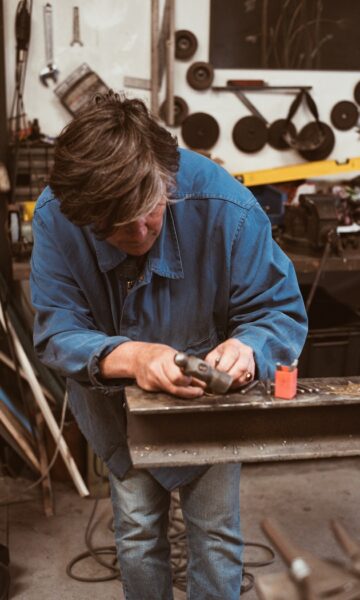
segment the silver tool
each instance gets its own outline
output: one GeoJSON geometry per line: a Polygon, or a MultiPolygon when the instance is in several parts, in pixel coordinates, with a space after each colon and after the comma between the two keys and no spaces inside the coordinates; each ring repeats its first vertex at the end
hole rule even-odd
{"type": "Polygon", "coordinates": [[[84,45],[80,37],[80,24],[79,7],[74,5],[73,10],[73,38],[70,45],[73,46],[76,44],[82,46],[84,45]]]}
{"type": "Polygon", "coordinates": [[[244,395],[248,393],[251,389],[252,390],[259,385],[259,380],[253,380],[253,381],[240,388],[240,394],[244,395]]]}
{"type": "Polygon", "coordinates": [[[40,79],[43,84],[48,87],[47,79],[52,79],[56,83],[58,78],[59,72],[58,67],[54,64],[53,51],[53,35],[52,12],[52,7],[50,3],[48,3],[43,7],[44,23],[45,45],[46,67],[40,71],[40,79]]]}

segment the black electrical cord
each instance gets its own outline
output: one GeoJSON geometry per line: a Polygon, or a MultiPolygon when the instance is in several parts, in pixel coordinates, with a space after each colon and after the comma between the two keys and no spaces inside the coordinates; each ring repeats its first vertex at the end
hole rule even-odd
{"type": "Polygon", "coordinates": [[[328,232],[328,233],[326,242],[316,274],[313,282],[305,305],[308,314],[316,291],[319,283],[320,278],[324,269],[330,253],[333,241],[334,236],[336,236],[336,232],[332,230],[328,232]]]}
{"type": "Polygon", "coordinates": [[[91,529],[91,526],[95,515],[99,500],[99,498],[96,498],[88,521],[85,533],[85,544],[88,550],[74,557],[67,565],[66,570],[67,575],[73,579],[83,582],[102,582],[116,579],[120,579],[120,572],[116,564],[116,547],[113,545],[97,547],[93,547],[91,543],[91,537],[95,528],[91,529]],[[76,564],[85,559],[91,557],[99,564],[112,572],[112,574],[107,576],[90,578],[77,575],[74,575],[73,568],[76,564]],[[104,555],[109,555],[113,557],[113,565],[101,560],[100,556],[104,555]]]}
{"type": "MultiPolygon", "coordinates": [[[[86,528],[84,541],[88,550],[74,557],[68,564],[66,568],[66,572],[68,576],[78,581],[87,582],[99,582],[108,581],[116,579],[120,579],[120,573],[119,569],[116,565],[117,561],[116,549],[115,545],[111,545],[99,547],[93,547],[91,540],[93,532],[95,531],[96,527],[91,528],[95,515],[100,497],[96,497],[86,528]],[[89,578],[74,574],[73,569],[74,566],[81,561],[90,557],[94,559],[98,564],[112,572],[112,574],[103,577],[89,578]],[[112,565],[105,561],[102,561],[100,557],[104,555],[113,557],[112,565]]],[[[93,470],[97,477],[104,482],[107,482],[107,477],[99,471],[97,464],[97,458],[95,454],[93,456],[93,470]]],[[[108,525],[109,529],[113,531],[112,525],[114,521],[111,519],[108,525]]]]}
{"type": "Polygon", "coordinates": [[[267,566],[273,563],[275,559],[275,553],[271,547],[266,544],[251,542],[244,542],[244,546],[248,547],[252,547],[259,548],[263,550],[269,554],[269,558],[267,560],[259,561],[247,561],[243,566],[256,568],[260,567],[267,566]]]}
{"type": "MultiPolygon", "coordinates": [[[[117,560],[116,547],[112,545],[97,547],[92,547],[91,538],[96,527],[91,528],[98,504],[99,498],[96,498],[86,527],[85,536],[85,543],[88,550],[75,556],[68,564],[66,568],[66,572],[68,576],[78,581],[89,583],[103,582],[117,579],[121,580],[120,570],[116,565],[117,560]],[[73,567],[81,561],[91,557],[100,565],[112,571],[112,574],[102,577],[89,578],[74,574],[73,567]],[[113,556],[113,561],[111,565],[100,558],[102,555],[109,556],[113,556]]],[[[173,493],[170,511],[170,522],[168,536],[171,548],[171,564],[174,587],[186,592],[186,575],[187,561],[186,534],[183,519],[175,513],[181,511],[179,501],[176,495],[173,493]]],[[[268,560],[245,562],[241,591],[241,595],[253,588],[255,578],[254,575],[246,570],[247,566],[253,568],[270,565],[275,559],[275,554],[271,547],[262,543],[248,542],[244,542],[244,547],[254,547],[264,549],[269,555],[268,560]]],[[[113,532],[113,518],[108,523],[108,528],[113,532]]]]}
{"type": "MultiPolygon", "coordinates": [[[[186,534],[181,512],[180,502],[176,494],[173,494],[170,512],[169,540],[171,545],[171,558],[174,586],[183,591],[186,591],[186,571],[187,561],[186,534]]],[[[244,568],[241,595],[252,589],[254,582],[254,578],[253,574],[247,571],[248,566],[254,568],[270,565],[275,559],[275,553],[268,545],[252,542],[244,542],[244,547],[254,547],[264,549],[269,555],[269,559],[261,561],[251,561],[244,562],[244,568]]]]}

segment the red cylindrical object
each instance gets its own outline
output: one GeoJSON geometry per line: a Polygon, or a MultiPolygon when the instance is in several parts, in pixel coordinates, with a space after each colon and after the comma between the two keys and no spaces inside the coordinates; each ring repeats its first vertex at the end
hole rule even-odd
{"type": "Polygon", "coordinates": [[[275,372],[275,390],[274,395],[276,398],[287,399],[291,399],[295,397],[297,389],[297,378],[298,370],[297,368],[285,367],[280,366],[275,372]]]}

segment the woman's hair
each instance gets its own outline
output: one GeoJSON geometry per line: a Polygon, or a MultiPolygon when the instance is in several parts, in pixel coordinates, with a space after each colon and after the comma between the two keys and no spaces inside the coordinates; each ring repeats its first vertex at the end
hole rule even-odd
{"type": "Polygon", "coordinates": [[[54,165],[50,175],[49,183],[54,193],[60,201],[61,211],[73,223],[80,226],[91,224],[99,237],[104,238],[111,234],[114,224],[128,223],[150,212],[160,200],[166,198],[174,184],[179,162],[178,144],[175,138],[152,118],[144,102],[138,99],[130,99],[110,91],[106,94],[99,95],[66,126],[58,138],[55,147],[54,165]]]}

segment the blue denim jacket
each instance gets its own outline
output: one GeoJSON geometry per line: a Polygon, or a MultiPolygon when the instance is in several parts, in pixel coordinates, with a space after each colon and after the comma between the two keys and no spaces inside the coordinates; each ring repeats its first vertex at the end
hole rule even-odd
{"type": "MultiPolygon", "coordinates": [[[[148,255],[143,273],[128,294],[121,279],[122,265],[126,255],[105,241],[96,240],[90,226],[80,227],[73,224],[61,213],[59,202],[47,187],[38,200],[33,221],[34,244],[31,277],[32,302],[37,312],[34,329],[35,347],[43,362],[66,376],[70,405],[82,431],[96,452],[117,476],[122,477],[131,465],[126,439],[126,423],[122,392],[127,380],[102,381],[99,376],[99,360],[121,343],[132,340],[162,343],[202,357],[225,338],[236,337],[253,348],[257,367],[257,377],[272,377],[276,361],[288,364],[300,355],[307,331],[307,319],[292,263],[273,240],[268,218],[250,192],[218,165],[196,153],[180,149],[181,158],[174,201],[167,206],[161,233],[148,255]]],[[[187,482],[205,467],[151,469],[160,483],[169,489],[187,482]]]]}

